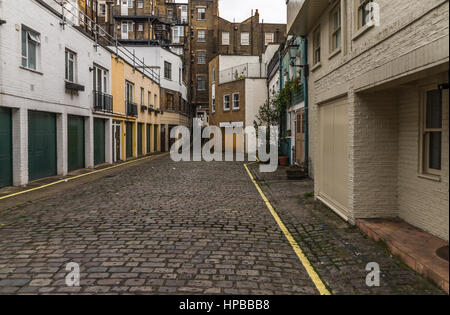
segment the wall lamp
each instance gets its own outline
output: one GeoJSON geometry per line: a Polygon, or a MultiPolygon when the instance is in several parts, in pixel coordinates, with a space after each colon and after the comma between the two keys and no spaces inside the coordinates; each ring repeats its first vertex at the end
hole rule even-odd
{"type": "Polygon", "coordinates": [[[6,21],[1,19],[0,20],[0,26],[6,23],[6,21]]]}
{"type": "Polygon", "coordinates": [[[288,46],[289,51],[290,61],[290,65],[293,67],[295,67],[303,69],[306,78],[309,74],[309,66],[308,64],[302,65],[297,65],[296,63],[298,48],[299,50],[300,45],[296,44],[290,44],[289,48],[288,46]]]}

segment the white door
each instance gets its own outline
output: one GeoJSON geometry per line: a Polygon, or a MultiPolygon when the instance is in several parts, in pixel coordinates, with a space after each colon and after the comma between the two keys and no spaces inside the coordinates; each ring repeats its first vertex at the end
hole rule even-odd
{"type": "Polygon", "coordinates": [[[122,1],[121,8],[121,15],[127,16],[128,14],[128,1],[133,1],[131,0],[120,0],[122,1]]]}
{"type": "Polygon", "coordinates": [[[122,22],[121,27],[121,39],[128,39],[128,23],[126,22],[122,22]]]}
{"type": "Polygon", "coordinates": [[[318,190],[318,196],[331,206],[336,212],[345,217],[349,217],[349,194],[348,190],[349,184],[349,178],[348,171],[349,167],[348,150],[348,102],[347,98],[342,98],[320,106],[319,107],[319,143],[318,147],[319,151],[318,172],[319,177],[318,190]]]}

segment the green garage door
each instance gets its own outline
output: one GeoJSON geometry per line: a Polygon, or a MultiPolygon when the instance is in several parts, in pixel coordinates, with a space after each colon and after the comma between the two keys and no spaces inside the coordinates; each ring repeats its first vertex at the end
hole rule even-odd
{"type": "Polygon", "coordinates": [[[147,124],[146,131],[146,143],[147,149],[146,153],[149,154],[151,153],[151,125],[149,124],[147,124]]]}
{"type": "Polygon", "coordinates": [[[99,119],[95,118],[94,121],[94,164],[97,165],[105,163],[105,120],[103,119],[99,119]]]}
{"type": "Polygon", "coordinates": [[[138,156],[142,156],[143,154],[143,125],[144,124],[140,123],[138,125],[138,156]]]}
{"type": "Polygon", "coordinates": [[[132,123],[130,122],[126,122],[126,158],[132,158],[133,156],[133,130],[132,123]]]}
{"type": "Polygon", "coordinates": [[[154,152],[158,152],[158,125],[154,125],[154,152]]]}
{"type": "Polygon", "coordinates": [[[11,116],[11,110],[7,108],[0,107],[0,187],[8,186],[12,185],[12,133],[11,129],[12,125],[11,116]]]}
{"type": "Polygon", "coordinates": [[[84,131],[84,117],[78,116],[73,116],[69,115],[68,118],[68,170],[71,171],[83,168],[85,167],[85,151],[84,144],[85,140],[84,131]]]}
{"type": "Polygon", "coordinates": [[[36,111],[28,111],[28,136],[29,176],[29,180],[33,180],[45,177],[57,175],[57,159],[56,136],[56,114],[36,111]]]}

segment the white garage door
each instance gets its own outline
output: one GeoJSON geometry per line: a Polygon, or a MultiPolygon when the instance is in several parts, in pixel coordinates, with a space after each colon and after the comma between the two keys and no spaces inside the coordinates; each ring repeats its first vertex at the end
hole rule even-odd
{"type": "Polygon", "coordinates": [[[319,197],[336,211],[348,219],[349,216],[348,185],[349,187],[348,176],[348,103],[347,98],[342,98],[320,106],[319,107],[319,159],[318,163],[319,181],[319,197]]]}

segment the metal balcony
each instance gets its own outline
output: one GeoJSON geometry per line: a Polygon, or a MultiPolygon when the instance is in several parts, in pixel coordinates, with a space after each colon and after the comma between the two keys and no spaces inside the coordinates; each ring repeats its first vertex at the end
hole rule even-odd
{"type": "Polygon", "coordinates": [[[138,105],[130,101],[126,101],[126,110],[127,116],[137,117],[138,115],[138,105]]]}
{"type": "Polygon", "coordinates": [[[94,110],[99,112],[112,113],[113,113],[113,98],[112,96],[98,91],[94,91],[94,110]]]}

